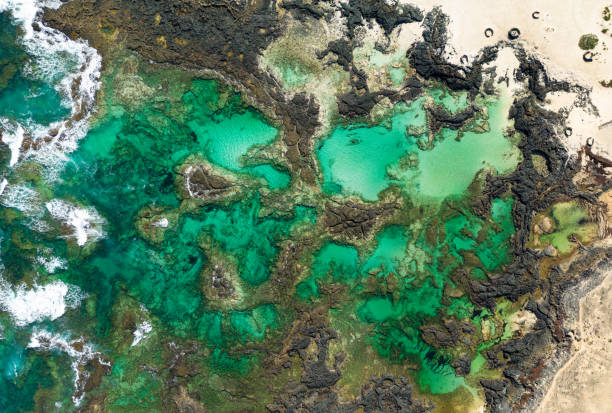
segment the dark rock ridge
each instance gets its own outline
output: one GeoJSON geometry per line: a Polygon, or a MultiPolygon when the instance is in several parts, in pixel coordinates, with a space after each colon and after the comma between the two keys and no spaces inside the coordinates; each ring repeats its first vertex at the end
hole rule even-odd
{"type": "Polygon", "coordinates": [[[532,95],[515,101],[510,112],[510,118],[514,120],[514,127],[522,136],[519,146],[524,159],[514,172],[505,176],[488,176],[483,196],[473,202],[473,210],[482,217],[489,213],[491,200],[509,190],[514,196],[513,216],[516,232],[513,239],[514,261],[503,270],[486,281],[470,280],[469,297],[475,304],[493,309],[496,298],[503,297],[515,301],[526,294],[541,291],[539,300],[529,299],[526,309],[535,314],[537,321],[532,331],[520,337],[503,342],[488,350],[485,355],[490,367],[503,368],[503,379],[481,381],[489,409],[494,412],[504,412],[521,408],[535,394],[535,386],[544,366],[543,357],[559,348],[566,348],[568,344],[562,325],[564,310],[561,305],[561,299],[565,290],[580,280],[572,274],[582,274],[586,277],[592,267],[608,261],[612,253],[603,251],[592,251],[565,273],[554,267],[547,271],[546,278],[541,278],[539,258],[541,254],[526,247],[528,241],[534,214],[545,210],[556,202],[573,199],[596,205],[601,188],[580,189],[574,184],[573,179],[580,169],[579,159],[571,158],[558,138],[564,127],[564,119],[561,115],[544,110],[537,102],[545,99],[547,92],[562,90],[575,90],[578,86],[550,79],[540,61],[529,57],[519,50],[517,54],[521,63],[516,76],[517,80],[527,80],[532,95]],[[544,157],[550,173],[544,176],[537,172],[532,160],[534,154],[544,157]]]}
{"type": "Polygon", "coordinates": [[[427,14],[423,22],[424,29],[423,40],[412,45],[407,54],[411,65],[422,78],[441,81],[452,90],[465,90],[474,95],[478,93],[483,82],[483,65],[497,59],[497,48],[492,46],[482,50],[471,66],[459,66],[448,62],[444,57],[447,41],[447,31],[448,17],[439,9],[435,9],[427,14]]]}
{"type": "Polygon", "coordinates": [[[454,114],[445,109],[443,105],[433,105],[427,107],[428,125],[429,133],[432,135],[436,135],[444,128],[448,128],[453,130],[457,130],[463,127],[467,123],[473,119],[475,114],[481,110],[475,105],[471,105],[464,109],[454,114]]]}
{"type": "Polygon", "coordinates": [[[343,16],[347,18],[347,25],[350,33],[353,33],[356,27],[364,25],[370,19],[375,20],[384,30],[387,36],[392,32],[394,28],[401,24],[408,23],[419,22],[423,20],[423,14],[421,10],[414,6],[410,5],[391,5],[382,0],[350,0],[349,2],[341,4],[343,16]]]}
{"type": "Polygon", "coordinates": [[[217,198],[229,192],[234,185],[226,179],[213,173],[210,169],[200,165],[188,167],[186,171],[183,172],[183,175],[177,175],[184,179],[177,179],[179,185],[183,182],[190,196],[196,197],[204,200],[217,198]]]}
{"type": "Polygon", "coordinates": [[[327,229],[332,235],[346,238],[347,239],[356,239],[367,238],[373,234],[373,230],[375,226],[380,226],[385,219],[393,214],[398,207],[396,203],[387,203],[375,205],[371,205],[354,201],[348,201],[343,203],[327,202],[325,206],[324,219],[325,225],[327,229]]]}
{"type": "Polygon", "coordinates": [[[286,341],[285,351],[287,355],[297,354],[302,362],[305,374],[300,383],[289,383],[285,392],[277,397],[274,402],[266,406],[268,411],[272,413],[301,412],[339,413],[368,412],[400,412],[423,413],[433,409],[433,404],[414,397],[412,383],[408,378],[385,375],[378,377],[371,377],[362,387],[359,396],[352,400],[343,402],[332,387],[341,377],[340,367],[344,357],[343,353],[335,354],[333,370],[327,365],[329,342],[338,338],[335,330],[328,326],[322,310],[310,314],[306,314],[295,325],[286,341]],[[317,349],[316,354],[310,354],[307,350],[314,342],[317,349]]]}

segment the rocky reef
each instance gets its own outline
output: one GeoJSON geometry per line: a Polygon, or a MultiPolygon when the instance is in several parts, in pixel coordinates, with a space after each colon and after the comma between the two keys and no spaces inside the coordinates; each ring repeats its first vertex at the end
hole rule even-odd
{"type": "MultiPolygon", "coordinates": [[[[551,358],[571,347],[563,294],[610,261],[612,253],[602,240],[610,235],[602,194],[610,190],[610,162],[584,147],[579,156],[571,156],[558,137],[565,132],[565,114],[544,109],[548,93],[574,90],[588,100],[588,89],[550,77],[544,65],[517,43],[503,41],[482,50],[472,62],[451,64],[446,53],[448,17],[439,9],[430,10],[378,0],[320,1],[72,0],[55,9],[46,9],[41,22],[87,42],[102,54],[102,86],[97,96],[95,120],[57,186],[49,189],[30,171],[23,179],[51,195],[88,200],[107,219],[108,236],[81,249],[66,234],[59,241],[14,228],[7,256],[19,260],[46,244],[65,255],[69,267],[63,277],[89,293],[83,310],[68,327],[86,326],[80,334],[96,338],[103,358],[90,358],[77,369],[84,375],[77,389],[83,402],[65,411],[158,411],[379,412],[471,411],[483,405],[490,412],[520,411],[538,402],[551,358]],[[509,48],[519,63],[510,80],[495,70],[500,50],[509,48]],[[315,46],[297,51],[302,62],[275,55],[275,45],[296,43],[300,37],[315,46]],[[329,163],[324,162],[323,147],[334,139],[338,149],[329,163]],[[405,27],[423,28],[416,39],[398,41],[405,27]],[[504,85],[511,81],[525,86],[520,93],[508,97],[504,85]],[[469,157],[477,152],[498,156],[499,161],[469,157]],[[362,186],[376,193],[372,200],[355,188],[362,186]],[[466,144],[481,145],[460,153],[466,144]]],[[[32,410],[49,411],[55,386],[33,391],[32,410]]],[[[3,211],[3,220],[19,222],[22,218],[3,211]]]]}

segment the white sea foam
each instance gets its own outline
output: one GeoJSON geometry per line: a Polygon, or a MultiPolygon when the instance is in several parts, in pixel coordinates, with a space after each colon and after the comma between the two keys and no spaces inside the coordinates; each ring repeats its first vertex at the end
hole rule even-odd
{"type": "Polygon", "coordinates": [[[6,207],[18,209],[20,211],[29,216],[42,216],[44,210],[42,207],[42,201],[38,193],[33,189],[23,185],[4,185],[4,189],[2,194],[0,197],[0,203],[6,207]]]}
{"type": "Polygon", "coordinates": [[[74,229],[73,235],[76,239],[79,246],[83,246],[89,240],[95,241],[105,235],[104,231],[102,227],[105,221],[97,212],[93,207],[85,208],[81,208],[62,200],[55,199],[44,204],[52,217],[67,224],[74,229]]]}
{"type": "Polygon", "coordinates": [[[8,184],[8,182],[6,178],[5,179],[4,177],[0,183],[0,197],[3,194],[5,189],[8,184]]]}
{"type": "Polygon", "coordinates": [[[54,256],[43,255],[39,254],[36,258],[36,263],[42,265],[48,273],[53,274],[56,270],[60,269],[64,269],[68,266],[64,259],[54,256]]]}
{"type": "Polygon", "coordinates": [[[159,220],[154,222],[153,223],[152,225],[156,227],[163,228],[167,228],[169,224],[169,222],[167,218],[163,218],[159,220]]]}
{"type": "Polygon", "coordinates": [[[76,308],[80,303],[84,295],[78,287],[65,284],[59,280],[42,286],[34,285],[30,290],[23,284],[16,287],[11,286],[8,282],[0,277],[0,309],[9,313],[17,326],[25,326],[32,323],[42,321],[46,319],[54,320],[62,316],[65,312],[67,307],[76,308]]]}
{"type": "Polygon", "coordinates": [[[0,0],[0,11],[10,11],[16,21],[20,23],[24,32],[23,43],[26,51],[34,57],[35,65],[26,67],[25,74],[53,83],[64,100],[64,104],[71,108],[71,118],[43,126],[31,122],[24,125],[14,125],[10,129],[5,118],[0,126],[4,129],[3,140],[11,146],[11,165],[17,163],[19,159],[33,158],[45,166],[48,179],[56,179],[66,160],[66,153],[76,150],[78,140],[85,136],[89,127],[89,120],[99,85],[101,58],[95,49],[88,46],[87,42],[80,40],[72,40],[59,31],[46,26],[39,20],[39,12],[44,8],[58,8],[62,3],[58,0],[0,0]],[[24,154],[19,151],[24,135],[29,136],[36,144],[24,154]],[[36,21],[41,30],[35,30],[31,24],[36,21]]]}
{"type": "Polygon", "coordinates": [[[131,347],[135,346],[147,336],[152,330],[152,325],[147,321],[143,321],[142,323],[138,324],[136,329],[133,334],[134,334],[134,338],[131,347]]]}
{"type": "Polygon", "coordinates": [[[22,126],[18,124],[12,124],[6,119],[0,118],[0,128],[4,131],[2,134],[2,142],[8,145],[11,152],[11,156],[9,164],[11,167],[15,165],[19,159],[20,151],[24,138],[24,130],[22,126]]]}
{"type": "Polygon", "coordinates": [[[71,340],[60,334],[54,334],[46,330],[35,330],[30,338],[27,348],[37,349],[44,351],[59,351],[67,354],[72,360],[71,366],[74,373],[74,385],[75,391],[73,394],[72,400],[75,405],[79,405],[85,394],[85,385],[90,374],[83,366],[87,364],[90,360],[98,359],[99,364],[110,367],[110,363],[106,361],[101,353],[96,351],[93,345],[87,342],[82,338],[71,340]]]}

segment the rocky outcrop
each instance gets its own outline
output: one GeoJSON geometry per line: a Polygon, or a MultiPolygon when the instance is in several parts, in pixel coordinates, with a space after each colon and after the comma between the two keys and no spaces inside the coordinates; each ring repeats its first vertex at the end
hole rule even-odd
{"type": "Polygon", "coordinates": [[[227,179],[215,173],[210,166],[200,164],[195,165],[187,165],[180,170],[176,180],[176,184],[179,189],[179,193],[184,193],[184,198],[195,198],[205,201],[218,199],[235,191],[234,184],[227,179]]]}
{"type": "Polygon", "coordinates": [[[493,61],[497,56],[497,48],[491,47],[484,48],[471,66],[460,66],[448,62],[444,56],[447,40],[447,31],[448,17],[438,8],[428,13],[423,22],[425,29],[423,33],[423,41],[415,43],[407,52],[410,64],[422,78],[441,81],[452,90],[465,90],[473,94],[479,93],[483,80],[483,65],[493,61]]]}
{"type": "Polygon", "coordinates": [[[466,376],[470,373],[471,367],[472,358],[469,354],[465,353],[458,357],[453,361],[452,366],[454,369],[456,374],[460,376],[466,376]]]}
{"type": "Polygon", "coordinates": [[[348,239],[360,239],[367,238],[372,235],[374,228],[379,225],[386,218],[392,215],[399,206],[394,203],[387,203],[376,205],[369,205],[362,203],[352,201],[348,201],[343,203],[335,202],[327,202],[325,206],[324,218],[325,226],[330,233],[334,236],[341,237],[348,239]]]}
{"type": "Polygon", "coordinates": [[[347,27],[352,34],[356,27],[367,24],[368,20],[375,20],[383,29],[388,36],[396,26],[407,23],[419,22],[423,20],[423,14],[421,10],[414,6],[406,4],[399,5],[380,0],[351,0],[346,3],[341,4],[342,15],[347,18],[347,27]]]}
{"type": "Polygon", "coordinates": [[[283,123],[283,131],[282,138],[287,148],[285,155],[293,172],[299,176],[304,182],[310,185],[316,185],[316,180],[315,169],[313,157],[313,140],[316,130],[319,125],[318,116],[319,108],[318,104],[313,96],[309,96],[304,93],[300,93],[295,95],[292,99],[284,103],[278,104],[277,111],[283,123]]]}
{"type": "Polygon", "coordinates": [[[474,118],[475,113],[479,112],[481,110],[475,105],[471,105],[464,109],[454,114],[449,111],[442,105],[432,105],[426,107],[428,123],[428,127],[430,134],[435,135],[439,133],[444,128],[455,130],[462,128],[466,124],[474,118]]]}

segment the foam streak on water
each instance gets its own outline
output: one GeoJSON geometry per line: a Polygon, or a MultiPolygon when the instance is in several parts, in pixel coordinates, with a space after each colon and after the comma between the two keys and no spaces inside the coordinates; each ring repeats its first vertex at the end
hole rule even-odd
{"type": "Polygon", "coordinates": [[[147,336],[152,330],[152,326],[149,322],[145,321],[139,324],[138,324],[137,328],[134,332],[134,338],[132,344],[131,342],[131,347],[135,346],[147,336]]]}
{"type": "Polygon", "coordinates": [[[48,178],[55,179],[66,159],[65,154],[75,150],[80,139],[85,136],[89,127],[89,121],[99,84],[101,56],[83,40],[71,40],[64,34],[41,23],[38,17],[43,8],[59,8],[61,1],[13,0],[0,0],[0,12],[10,11],[16,21],[20,23],[24,32],[23,43],[25,50],[36,59],[36,71],[26,69],[29,74],[54,84],[56,89],[71,108],[71,119],[64,119],[44,126],[31,123],[24,125],[13,125],[12,129],[7,130],[7,119],[0,119],[0,126],[9,136],[8,142],[12,150],[11,166],[15,165],[19,159],[34,158],[47,167],[48,178]],[[19,151],[24,134],[39,144],[23,153],[19,151]],[[32,22],[37,22],[41,30],[34,30],[32,22]]]}
{"type": "Polygon", "coordinates": [[[84,367],[89,361],[97,358],[99,363],[102,365],[110,367],[110,363],[104,360],[102,354],[94,350],[93,344],[88,343],[84,343],[82,339],[69,340],[59,334],[54,334],[44,330],[36,330],[31,337],[27,348],[38,349],[44,351],[51,351],[53,350],[65,353],[72,359],[71,366],[75,375],[74,380],[75,391],[72,400],[77,407],[81,402],[85,394],[85,385],[90,374],[84,367]]]}

